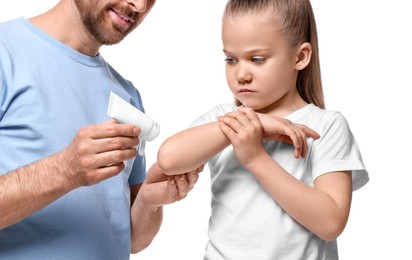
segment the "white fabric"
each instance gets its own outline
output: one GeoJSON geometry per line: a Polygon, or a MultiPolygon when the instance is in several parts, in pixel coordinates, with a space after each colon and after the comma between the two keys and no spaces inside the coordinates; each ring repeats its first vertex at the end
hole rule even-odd
{"type": "MultiPolygon", "coordinates": [[[[248,260],[252,259],[261,260],[285,259],[289,260],[302,259],[307,260],[338,259],[337,241],[326,242],[312,233],[288,216],[277,204],[250,173],[239,164],[231,145],[210,160],[208,164],[211,172],[212,205],[212,213],[209,225],[209,240],[204,258],[210,260],[229,259],[238,260],[248,260]]],[[[297,179],[312,186],[315,178],[321,175],[334,171],[352,170],[353,187],[354,191],[366,184],[369,179],[357,145],[346,120],[340,112],[324,110],[310,104],[286,117],[293,122],[304,124],[316,131],[320,134],[321,138],[315,141],[311,139],[308,140],[309,151],[305,159],[294,159],[293,154],[293,146],[284,143],[274,142],[265,142],[266,149],[278,163],[297,179]]],[[[237,109],[233,104],[223,104],[215,107],[210,111],[196,120],[192,125],[198,125],[214,121],[220,116],[237,109]]]]}

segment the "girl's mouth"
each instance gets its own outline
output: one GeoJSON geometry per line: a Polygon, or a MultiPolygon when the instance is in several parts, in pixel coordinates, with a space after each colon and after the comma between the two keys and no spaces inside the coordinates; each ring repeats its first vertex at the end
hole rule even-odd
{"type": "Polygon", "coordinates": [[[255,92],[249,89],[241,89],[237,92],[242,93],[248,93],[255,92]]]}

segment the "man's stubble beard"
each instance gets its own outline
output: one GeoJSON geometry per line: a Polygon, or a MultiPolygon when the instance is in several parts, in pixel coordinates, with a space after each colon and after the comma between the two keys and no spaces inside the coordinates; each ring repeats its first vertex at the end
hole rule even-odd
{"type": "Polygon", "coordinates": [[[107,12],[111,7],[111,5],[101,6],[98,4],[100,0],[95,1],[83,0],[74,0],[79,12],[81,21],[88,32],[94,39],[103,45],[113,45],[118,43],[122,41],[129,32],[134,28],[132,27],[125,31],[118,25],[114,24],[107,18],[108,14],[107,12]]]}

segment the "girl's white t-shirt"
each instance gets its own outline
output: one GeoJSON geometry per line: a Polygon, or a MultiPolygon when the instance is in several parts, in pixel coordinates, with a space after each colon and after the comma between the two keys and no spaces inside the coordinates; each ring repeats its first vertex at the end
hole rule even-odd
{"type": "MultiPolygon", "coordinates": [[[[321,239],[291,218],[271,197],[250,172],[240,165],[231,145],[207,162],[211,172],[212,208],[208,232],[209,238],[204,259],[211,260],[227,259],[246,260],[254,259],[265,260],[281,259],[330,260],[338,259],[337,241],[328,242],[321,239]]],[[[293,157],[293,146],[285,143],[277,142],[265,142],[266,149],[273,159],[294,177],[312,187],[317,176],[335,171],[352,170],[353,190],[358,189],[366,184],[369,179],[368,174],[364,166],[358,146],[346,120],[342,114],[336,111],[324,110],[310,104],[285,117],[293,122],[306,125],[319,133],[321,137],[317,140],[308,139],[308,152],[305,158],[297,159],[293,157]]],[[[237,107],[231,104],[222,104],[215,107],[192,123],[192,125],[198,125],[216,121],[218,117],[229,112],[235,111],[237,107]]]]}

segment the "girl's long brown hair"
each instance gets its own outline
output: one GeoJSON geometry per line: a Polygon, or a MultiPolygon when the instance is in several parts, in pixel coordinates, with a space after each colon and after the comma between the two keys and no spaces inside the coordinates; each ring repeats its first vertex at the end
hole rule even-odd
{"type": "MultiPolygon", "coordinates": [[[[292,48],[298,47],[301,44],[307,42],[311,44],[312,50],[311,60],[307,67],[299,72],[297,78],[297,89],[300,95],[306,102],[311,103],[321,108],[325,108],[321,77],[319,57],[318,42],[316,24],[312,7],[309,0],[229,0],[225,8],[224,17],[233,16],[237,16],[246,14],[272,11],[273,15],[274,21],[281,31],[289,40],[292,48]]],[[[236,102],[239,106],[240,103],[237,99],[236,102]]]]}

